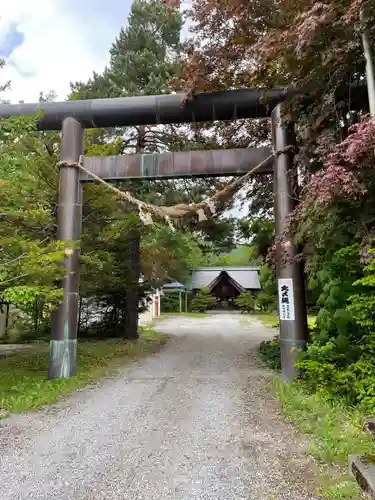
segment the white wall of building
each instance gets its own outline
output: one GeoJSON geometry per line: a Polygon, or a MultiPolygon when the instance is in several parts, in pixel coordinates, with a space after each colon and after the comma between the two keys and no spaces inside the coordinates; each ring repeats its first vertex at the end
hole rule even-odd
{"type": "Polygon", "coordinates": [[[144,325],[152,323],[154,319],[157,319],[160,315],[161,310],[160,306],[161,300],[161,294],[159,289],[153,292],[150,296],[151,300],[148,304],[147,308],[144,312],[139,314],[139,318],[138,325],[144,325]]]}

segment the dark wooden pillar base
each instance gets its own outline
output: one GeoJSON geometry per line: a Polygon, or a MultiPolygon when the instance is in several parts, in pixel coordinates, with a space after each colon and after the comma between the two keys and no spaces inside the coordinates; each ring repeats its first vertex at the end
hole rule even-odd
{"type": "Polygon", "coordinates": [[[67,339],[65,340],[51,340],[50,343],[49,357],[48,374],[49,379],[69,378],[70,377],[76,375],[76,361],[77,339],[67,339]]]}

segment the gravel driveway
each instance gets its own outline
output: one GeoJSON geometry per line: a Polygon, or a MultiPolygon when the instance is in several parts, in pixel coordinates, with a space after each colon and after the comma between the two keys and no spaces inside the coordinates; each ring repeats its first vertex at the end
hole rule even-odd
{"type": "Polygon", "coordinates": [[[239,315],[211,315],[207,318],[175,318],[164,320],[157,325],[159,329],[171,335],[171,339],[161,352],[125,368],[116,376],[75,394],[67,401],[42,412],[19,415],[0,422],[0,500],[165,500],[192,500],[313,499],[313,465],[303,453],[304,446],[291,427],[280,420],[275,402],[269,391],[268,383],[273,375],[259,367],[251,351],[262,339],[273,336],[274,332],[239,315]]]}

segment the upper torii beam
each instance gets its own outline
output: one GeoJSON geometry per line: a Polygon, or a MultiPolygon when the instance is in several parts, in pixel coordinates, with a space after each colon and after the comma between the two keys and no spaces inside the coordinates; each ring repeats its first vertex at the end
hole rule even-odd
{"type": "Polygon", "coordinates": [[[65,118],[74,118],[84,128],[97,128],[129,126],[196,122],[222,120],[233,120],[243,118],[260,118],[270,116],[272,110],[278,103],[283,101],[291,94],[290,90],[281,88],[268,90],[246,89],[198,94],[190,99],[185,93],[150,96],[141,96],[117,98],[74,100],[59,102],[50,102],[11,104],[0,105],[0,117],[36,115],[38,130],[60,130],[65,118]]]}
{"type": "MultiPolygon", "coordinates": [[[[269,118],[276,105],[297,95],[305,94],[290,87],[278,87],[270,89],[239,89],[216,92],[198,93],[190,98],[186,93],[99,99],[73,100],[58,102],[49,102],[10,104],[0,105],[0,118],[16,116],[36,115],[38,130],[61,130],[64,118],[74,118],[84,128],[97,128],[180,123],[185,123],[224,120],[233,120],[247,118],[269,118]]],[[[366,107],[367,99],[366,86],[361,82],[350,85],[336,93],[338,99],[350,95],[350,101],[353,109],[366,107]]]]}

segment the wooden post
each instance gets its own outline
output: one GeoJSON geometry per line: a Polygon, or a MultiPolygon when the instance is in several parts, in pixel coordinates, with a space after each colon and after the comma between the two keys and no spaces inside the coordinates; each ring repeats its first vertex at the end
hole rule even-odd
{"type": "Polygon", "coordinates": [[[10,304],[8,303],[6,303],[5,321],[4,336],[7,337],[8,337],[9,322],[10,308],[10,304]]]}
{"type": "Polygon", "coordinates": [[[179,294],[179,309],[181,315],[182,312],[182,292],[180,289],[179,294]]]}
{"type": "Polygon", "coordinates": [[[282,105],[278,105],[272,112],[272,133],[275,152],[274,185],[276,238],[283,237],[284,249],[277,241],[276,256],[276,269],[278,281],[279,314],[280,320],[280,338],[282,377],[284,381],[292,381],[298,374],[295,364],[297,357],[297,349],[304,348],[308,337],[303,267],[295,258],[297,251],[293,245],[291,235],[285,236],[287,228],[287,217],[295,209],[297,196],[296,190],[298,185],[297,170],[293,164],[293,147],[295,143],[294,129],[282,123],[282,105]]]}
{"type": "Polygon", "coordinates": [[[372,57],[371,43],[366,24],[367,20],[363,9],[362,7],[360,11],[360,16],[362,28],[362,40],[364,53],[366,64],[366,73],[367,87],[369,103],[370,114],[375,117],[375,78],[374,65],[372,57]]]}
{"type": "MultiPolygon", "coordinates": [[[[48,375],[49,379],[67,378],[76,374],[76,360],[79,290],[79,261],[80,249],[67,250],[65,254],[64,263],[66,270],[66,276],[61,283],[64,293],[63,301],[53,313],[52,318],[52,334],[50,344],[48,375]]],[[[82,215],[82,189],[79,179],[79,173],[78,168],[70,166],[60,166],[60,177],[57,225],[57,239],[77,241],[80,239],[82,215]]],[[[60,156],[62,161],[74,163],[78,161],[83,149],[83,129],[80,123],[72,118],[66,118],[63,123],[62,128],[61,151],[60,156]]]]}
{"type": "MultiPolygon", "coordinates": [[[[126,294],[126,302],[125,306],[126,310],[125,319],[125,338],[130,339],[137,339],[139,335],[138,331],[140,291],[139,281],[141,274],[141,235],[139,225],[140,225],[139,218],[137,215],[138,224],[129,230],[129,236],[127,252],[128,254],[127,258],[130,265],[131,274],[129,278],[126,294]]],[[[144,126],[140,126],[137,140],[136,151],[138,153],[142,153],[145,146],[145,138],[146,131],[144,126]]],[[[133,206],[131,210],[135,210],[133,206]]]]}

